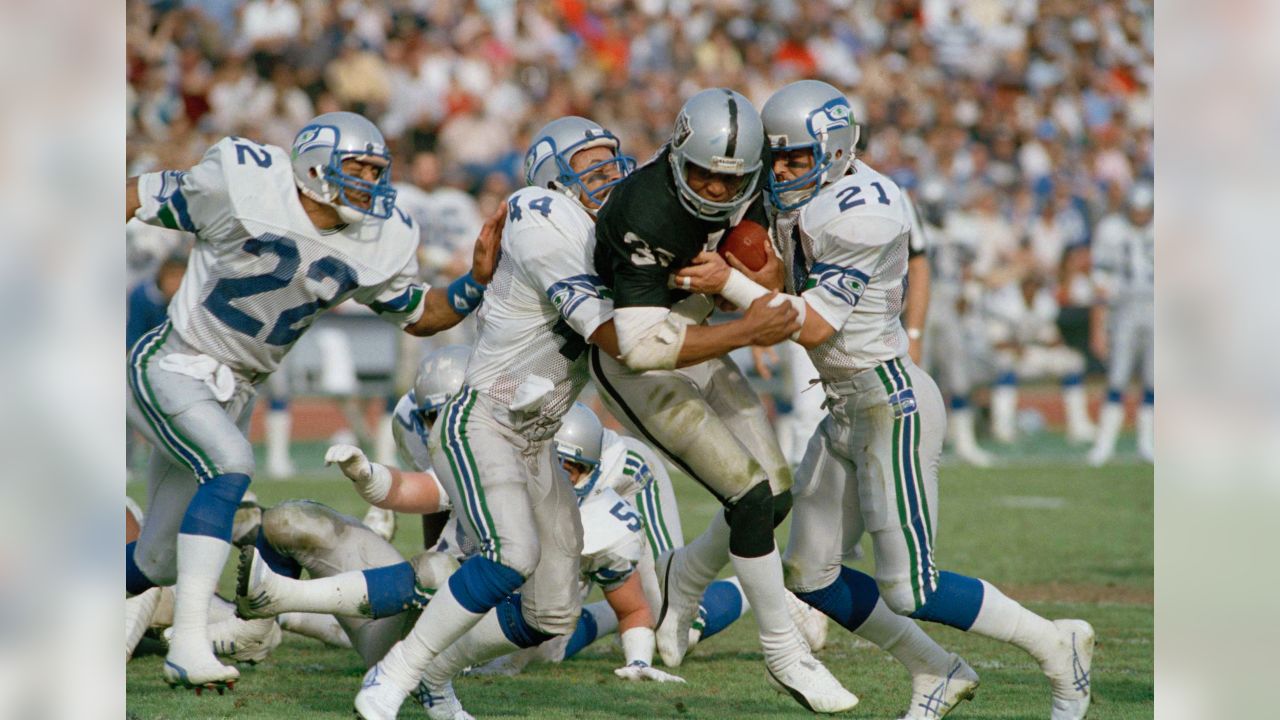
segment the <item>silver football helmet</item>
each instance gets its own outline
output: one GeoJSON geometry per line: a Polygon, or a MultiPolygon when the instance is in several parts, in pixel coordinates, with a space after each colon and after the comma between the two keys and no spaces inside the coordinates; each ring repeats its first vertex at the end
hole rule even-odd
{"type": "Polygon", "coordinates": [[[541,128],[536,134],[525,156],[525,180],[528,185],[557,190],[567,195],[593,215],[604,202],[610,190],[635,168],[635,159],[621,154],[619,139],[597,123],[585,118],[574,116],[565,116],[552,121],[541,128]],[[609,147],[614,154],[611,158],[591,165],[579,171],[574,170],[570,161],[575,152],[599,146],[609,147]],[[592,174],[606,169],[612,165],[616,166],[619,173],[618,178],[592,190],[582,180],[592,174]],[[583,194],[591,203],[582,202],[583,194]]]}
{"type": "Polygon", "coordinates": [[[420,418],[426,427],[430,427],[435,421],[435,416],[450,397],[458,392],[464,383],[471,349],[464,345],[449,345],[433,351],[423,358],[418,368],[413,387],[414,398],[420,418]]]}
{"type": "Polygon", "coordinates": [[[669,145],[669,158],[681,203],[690,212],[705,220],[726,220],[754,198],[763,164],[762,156],[764,137],[760,116],[750,102],[741,94],[726,88],[715,88],[699,92],[685,102],[677,118],[669,145]],[[729,201],[717,202],[704,198],[694,191],[686,179],[690,163],[708,171],[742,178],[734,196],[729,201]]]}
{"type": "Polygon", "coordinates": [[[561,462],[568,461],[583,465],[592,469],[590,479],[579,484],[574,490],[583,496],[593,486],[598,473],[603,441],[603,425],[594,412],[587,406],[580,402],[576,402],[562,419],[562,423],[553,440],[556,452],[561,462]]]}
{"type": "Polygon", "coordinates": [[[781,211],[793,210],[809,202],[825,184],[839,180],[848,169],[860,131],[852,115],[850,103],[844,94],[830,84],[815,80],[802,80],[787,85],[773,94],[763,107],[761,115],[770,148],[775,151],[811,150],[814,162],[812,169],[800,177],[787,181],[779,181],[770,169],[766,182],[767,194],[772,205],[781,211]]]}
{"type": "Polygon", "coordinates": [[[396,193],[391,184],[391,157],[382,134],[372,122],[358,114],[350,112],[332,112],[317,116],[299,131],[292,144],[291,160],[295,181],[301,192],[314,200],[334,207],[344,222],[357,223],[369,216],[387,220],[394,210],[396,193]],[[343,160],[353,158],[382,167],[375,180],[371,182],[343,171],[343,160]],[[362,200],[361,195],[369,197],[366,205],[362,200]]]}

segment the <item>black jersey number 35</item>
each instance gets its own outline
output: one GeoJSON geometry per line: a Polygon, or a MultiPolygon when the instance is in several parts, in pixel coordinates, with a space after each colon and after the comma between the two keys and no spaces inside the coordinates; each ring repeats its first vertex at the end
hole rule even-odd
{"type": "Polygon", "coordinates": [[[674,254],[664,249],[651,247],[649,243],[628,231],[623,239],[629,250],[629,261],[636,266],[646,266],[659,265],[664,268],[668,267],[675,258],[674,254]]]}

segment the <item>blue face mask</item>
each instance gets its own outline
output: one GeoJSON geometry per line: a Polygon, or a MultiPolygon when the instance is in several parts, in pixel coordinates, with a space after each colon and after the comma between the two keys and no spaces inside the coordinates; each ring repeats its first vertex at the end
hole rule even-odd
{"type": "Polygon", "coordinates": [[[777,153],[809,150],[816,161],[811,169],[796,179],[784,181],[778,180],[774,173],[770,171],[766,184],[766,192],[770,202],[777,210],[784,212],[796,209],[806,204],[815,197],[819,189],[819,180],[832,165],[832,159],[823,153],[819,142],[803,144],[774,147],[773,152],[777,153]],[[790,198],[784,200],[784,194],[791,194],[790,198]]]}
{"type": "Polygon", "coordinates": [[[396,190],[391,186],[391,158],[388,152],[372,152],[334,151],[324,171],[324,180],[337,189],[336,202],[364,214],[380,219],[389,219],[395,207],[396,190]],[[378,174],[377,179],[371,182],[359,177],[345,173],[342,168],[342,162],[348,158],[377,158],[385,163],[378,174]],[[353,201],[348,195],[353,192],[367,194],[370,198],[369,207],[362,207],[353,201]]]}

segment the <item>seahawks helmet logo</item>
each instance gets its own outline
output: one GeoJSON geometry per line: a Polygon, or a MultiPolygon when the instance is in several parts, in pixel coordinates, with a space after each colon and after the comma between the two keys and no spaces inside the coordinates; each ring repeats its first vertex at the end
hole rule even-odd
{"type": "Polygon", "coordinates": [[[851,110],[847,100],[842,97],[832,100],[810,113],[806,121],[806,125],[809,132],[813,137],[818,138],[834,129],[849,127],[851,123],[851,110]]]}
{"type": "Polygon", "coordinates": [[[293,157],[296,158],[302,154],[316,148],[325,147],[331,148],[336,146],[338,138],[336,129],[331,126],[321,126],[317,125],[304,128],[295,139],[293,147],[293,157]]]}
{"type": "Polygon", "coordinates": [[[672,143],[673,147],[680,147],[692,136],[692,130],[689,118],[686,112],[681,112],[677,119],[672,139],[672,143]]]}
{"type": "Polygon", "coordinates": [[[563,316],[572,315],[575,310],[589,298],[611,297],[612,293],[608,289],[603,287],[603,283],[597,276],[586,274],[566,278],[550,286],[547,290],[548,298],[563,316]]]}

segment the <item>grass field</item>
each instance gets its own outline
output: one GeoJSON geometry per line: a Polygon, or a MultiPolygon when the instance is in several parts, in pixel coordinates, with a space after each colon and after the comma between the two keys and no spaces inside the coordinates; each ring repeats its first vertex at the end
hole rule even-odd
{"type": "MultiPolygon", "coordinates": [[[[1048,437],[1037,442],[1034,455],[1007,456],[1003,467],[982,471],[945,463],[942,473],[938,551],[939,567],[987,579],[1044,616],[1085,618],[1097,628],[1099,645],[1093,671],[1095,697],[1090,717],[1096,720],[1150,718],[1153,714],[1153,470],[1122,455],[1121,462],[1096,470],[1082,467],[1058,441],[1048,437]]],[[[516,678],[462,678],[455,686],[465,706],[478,717],[555,718],[800,718],[810,714],[768,688],[751,616],[695,649],[677,672],[689,682],[685,685],[631,684],[616,679],[611,673],[622,657],[609,638],[559,666],[537,665],[516,678]]],[[[158,656],[139,657],[127,668],[129,718],[153,720],[224,718],[347,718],[364,669],[356,653],[287,634],[284,643],[263,664],[242,668],[236,691],[223,696],[169,690],[162,682],[158,656]]],[[[983,678],[975,701],[961,705],[950,717],[1032,720],[1048,717],[1049,686],[1030,657],[1011,647],[935,625],[925,628],[945,646],[965,656],[983,678]]],[[[893,718],[904,709],[909,693],[909,676],[885,654],[834,625],[820,658],[862,701],[848,717],[893,718]]],[[[252,486],[264,505],[295,497],[314,498],[359,517],[364,504],[335,471],[320,471],[318,444],[297,450],[306,475],[289,482],[258,481],[252,486]]],[[[704,528],[715,500],[684,478],[675,478],[685,530],[690,537],[704,528]]],[[[404,517],[395,544],[408,554],[420,545],[420,528],[414,518],[404,517]]],[[[127,490],[141,502],[145,496],[144,485],[132,482],[127,490]]],[[[406,702],[401,717],[426,716],[406,702]]],[[[224,596],[232,589],[230,567],[223,579],[224,596]]],[[[785,525],[777,536],[785,543],[785,525]]]]}

